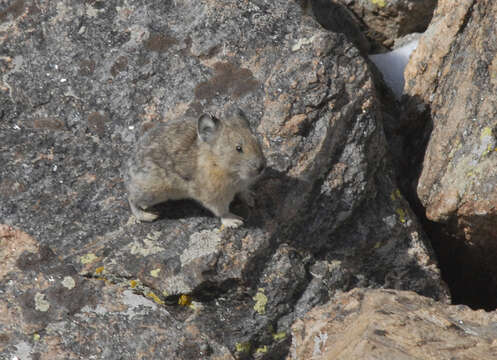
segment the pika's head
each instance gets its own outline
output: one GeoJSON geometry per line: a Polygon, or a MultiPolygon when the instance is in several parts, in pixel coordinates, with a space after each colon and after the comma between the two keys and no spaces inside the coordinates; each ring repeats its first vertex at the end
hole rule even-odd
{"type": "Polygon", "coordinates": [[[258,141],[251,131],[248,120],[245,115],[240,109],[236,109],[226,120],[220,120],[209,114],[204,114],[198,119],[197,130],[199,139],[204,145],[204,151],[209,151],[212,156],[213,165],[228,170],[232,176],[236,176],[241,180],[245,182],[251,182],[256,180],[262,173],[266,166],[266,161],[258,141]]]}

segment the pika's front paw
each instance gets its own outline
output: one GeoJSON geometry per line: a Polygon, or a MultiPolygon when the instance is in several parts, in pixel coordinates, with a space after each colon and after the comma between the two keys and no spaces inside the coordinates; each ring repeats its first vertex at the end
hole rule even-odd
{"type": "Polygon", "coordinates": [[[228,228],[237,228],[242,225],[243,225],[243,219],[233,214],[230,214],[226,217],[222,217],[221,219],[222,225],[223,225],[228,228]]]}
{"type": "Polygon", "coordinates": [[[130,207],[134,216],[140,221],[145,222],[151,222],[155,220],[159,217],[159,214],[158,214],[154,212],[145,211],[139,208],[132,203],[130,201],[130,207]]]}

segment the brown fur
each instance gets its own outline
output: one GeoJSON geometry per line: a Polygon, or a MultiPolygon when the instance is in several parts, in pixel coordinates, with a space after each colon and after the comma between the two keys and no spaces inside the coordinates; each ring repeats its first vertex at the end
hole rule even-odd
{"type": "Polygon", "coordinates": [[[195,199],[222,219],[223,224],[230,227],[242,225],[242,219],[229,212],[229,206],[235,194],[239,193],[250,202],[251,200],[248,188],[258,177],[265,166],[265,160],[259,144],[250,129],[244,114],[238,109],[228,120],[221,121],[206,114],[202,115],[198,120],[186,117],[172,123],[159,124],[150,130],[138,141],[135,152],[128,162],[126,184],[128,192],[128,198],[132,212],[140,221],[154,221],[159,215],[146,210],[163,201],[189,198],[195,199]]]}

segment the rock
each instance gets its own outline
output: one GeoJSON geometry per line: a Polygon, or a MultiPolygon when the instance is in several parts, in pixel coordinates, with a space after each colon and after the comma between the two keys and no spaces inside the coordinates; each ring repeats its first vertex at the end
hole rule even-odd
{"type": "MultiPolygon", "coordinates": [[[[409,116],[424,135],[417,138],[428,141],[417,188],[417,193],[429,220],[436,223],[441,258],[455,268],[451,281],[458,285],[457,300],[480,307],[495,308],[497,295],[497,266],[495,262],[497,251],[496,203],[497,193],[494,185],[497,172],[495,121],[494,109],[496,105],[495,88],[495,56],[497,52],[497,40],[493,34],[497,27],[488,19],[497,14],[497,6],[494,2],[461,1],[456,8],[449,1],[440,1],[431,25],[420,39],[420,43],[406,70],[406,106],[409,116]]],[[[418,148],[423,149],[422,142],[418,148]]]]}
{"type": "Polygon", "coordinates": [[[316,307],[292,325],[292,345],[288,359],[383,359],[387,360],[432,359],[447,359],[462,358],[470,360],[492,359],[497,356],[497,312],[474,311],[465,306],[446,305],[408,291],[354,289],[353,291],[339,295],[332,301],[324,305],[316,307]]]}
{"type": "Polygon", "coordinates": [[[364,30],[369,38],[374,40],[379,44],[389,48],[394,44],[395,39],[414,32],[423,32],[429,24],[435,8],[437,4],[437,0],[328,0],[346,5],[364,25],[364,30]]]}
{"type": "Polygon", "coordinates": [[[90,279],[80,276],[71,265],[62,260],[48,248],[40,245],[25,232],[0,224],[0,255],[7,263],[3,263],[0,274],[1,294],[0,308],[2,312],[0,346],[2,358],[15,359],[101,358],[106,359],[147,357],[151,358],[204,359],[233,359],[227,348],[211,340],[188,321],[177,321],[150,292],[147,298],[121,286],[108,283],[104,278],[90,279]]]}
{"type": "MultiPolygon", "coordinates": [[[[2,18],[4,57],[0,58],[5,89],[1,91],[2,117],[0,136],[0,219],[30,235],[37,245],[51,254],[52,267],[69,267],[79,292],[76,299],[63,292],[68,304],[36,323],[40,332],[55,328],[72,357],[100,356],[99,349],[121,349],[119,333],[140,335],[142,326],[165,335],[154,340],[148,331],[144,336],[159,355],[170,351],[180,358],[192,358],[208,347],[212,357],[285,357],[290,341],[287,331],[295,318],[353,286],[390,287],[416,291],[444,302],[450,300],[423,230],[394,182],[373,81],[363,56],[344,36],[324,30],[294,2],[278,1],[185,1],[122,3],[117,1],[61,2],[55,7],[26,1],[19,11],[2,18]],[[192,201],[169,202],[158,207],[162,219],[152,223],[137,223],[127,205],[122,169],[137,138],[158,121],[168,121],[182,114],[196,116],[208,109],[218,116],[234,105],[243,109],[261,139],[269,170],[255,188],[256,206],[252,209],[235,200],[232,211],[246,217],[246,225],[238,229],[221,229],[218,220],[192,201]],[[131,294],[146,302],[146,314],[136,326],[119,310],[109,315],[98,312],[109,304],[112,293],[118,308],[131,294]],[[110,336],[100,340],[93,331],[112,317],[110,336]],[[72,321],[79,322],[83,336],[76,332],[72,321]],[[87,347],[84,333],[93,336],[87,347]],[[150,298],[158,305],[151,310],[150,298]],[[175,328],[164,334],[162,328],[175,328]]],[[[51,303],[53,296],[30,284],[34,276],[9,264],[5,273],[15,272],[26,285],[17,292],[35,297],[42,308],[51,303]]],[[[136,359],[142,351],[132,339],[122,356],[136,359]]],[[[7,346],[28,341],[22,329],[6,341],[7,346]]],[[[10,298],[15,308],[24,297],[20,296],[10,298]]]]}
{"type": "Polygon", "coordinates": [[[360,22],[351,10],[342,4],[338,2],[327,0],[310,0],[307,5],[309,9],[308,12],[312,14],[317,21],[326,29],[338,33],[342,33],[346,36],[348,40],[354,43],[364,56],[365,56],[369,53],[371,46],[367,38],[362,31],[360,22]]]}

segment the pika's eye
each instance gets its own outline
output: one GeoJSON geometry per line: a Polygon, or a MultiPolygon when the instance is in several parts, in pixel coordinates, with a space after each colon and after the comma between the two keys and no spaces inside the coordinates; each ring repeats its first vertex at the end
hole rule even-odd
{"type": "Polygon", "coordinates": [[[239,153],[242,153],[243,151],[242,147],[239,145],[238,146],[237,144],[236,149],[239,153]]]}

